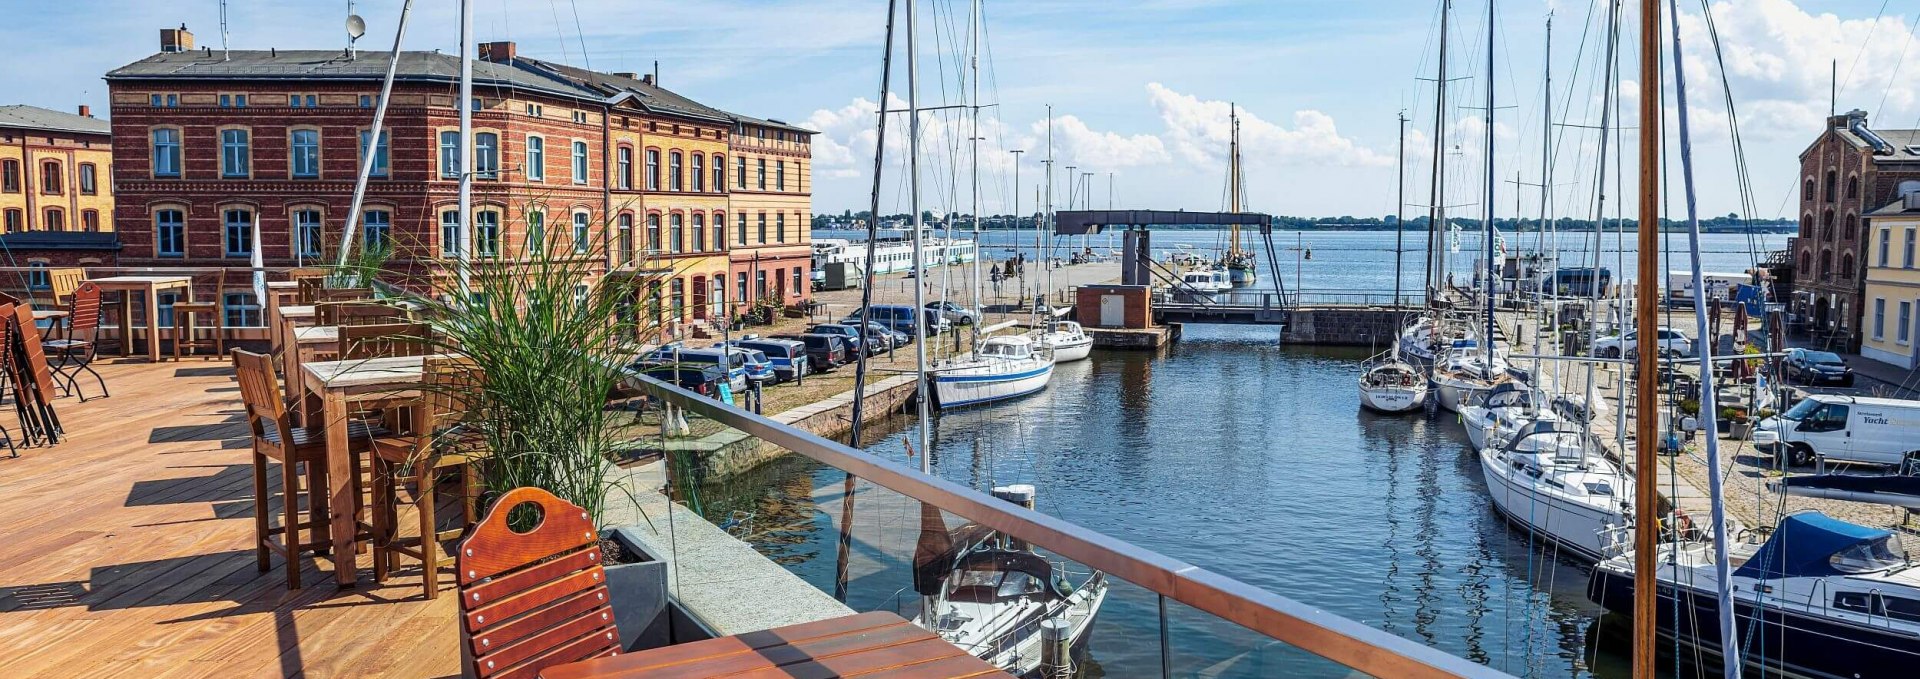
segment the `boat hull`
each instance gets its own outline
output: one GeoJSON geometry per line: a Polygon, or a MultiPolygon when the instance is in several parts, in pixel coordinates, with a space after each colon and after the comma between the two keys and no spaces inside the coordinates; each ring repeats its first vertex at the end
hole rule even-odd
{"type": "Polygon", "coordinates": [[[1230,268],[1228,270],[1229,281],[1232,286],[1238,288],[1251,286],[1256,283],[1257,277],[1254,271],[1250,268],[1230,268]]]}
{"type": "Polygon", "coordinates": [[[933,374],[933,391],[937,407],[944,410],[964,407],[1024,396],[1044,389],[1050,380],[1054,366],[1050,361],[1039,367],[1016,372],[1000,373],[957,372],[933,374]]]}
{"type": "Polygon", "coordinates": [[[1490,388],[1485,382],[1458,379],[1445,375],[1436,374],[1432,379],[1433,388],[1440,406],[1448,411],[1459,412],[1475,393],[1485,391],[1490,388]]]}
{"type": "Polygon", "coordinates": [[[1087,359],[1090,355],[1093,342],[1091,338],[1080,338],[1080,339],[1055,345],[1048,345],[1053,349],[1054,363],[1072,362],[1087,359]]]}
{"type": "Polygon", "coordinates": [[[1509,522],[1555,544],[1589,562],[1598,561],[1603,558],[1605,534],[1609,529],[1625,524],[1624,518],[1602,508],[1541,492],[1528,475],[1513,468],[1500,459],[1496,451],[1486,450],[1478,453],[1485,482],[1494,506],[1509,522]]]}
{"type": "Polygon", "coordinates": [[[1419,387],[1371,387],[1363,385],[1360,389],[1361,402],[1363,406],[1371,410],[1387,413],[1399,413],[1412,411],[1420,408],[1426,400],[1427,390],[1419,387]]]}
{"type": "MultiPolygon", "coordinates": [[[[1765,669],[1768,675],[1822,679],[1912,676],[1916,663],[1920,663],[1920,640],[1908,634],[1811,616],[1777,606],[1758,606],[1744,597],[1735,602],[1735,627],[1747,666],[1765,669]]],[[[1657,629],[1662,638],[1678,641],[1718,658],[1722,658],[1717,595],[1714,591],[1663,580],[1658,589],[1657,629]]],[[[1631,616],[1634,604],[1633,574],[1602,565],[1591,572],[1587,594],[1590,600],[1617,614],[1631,616]]]]}

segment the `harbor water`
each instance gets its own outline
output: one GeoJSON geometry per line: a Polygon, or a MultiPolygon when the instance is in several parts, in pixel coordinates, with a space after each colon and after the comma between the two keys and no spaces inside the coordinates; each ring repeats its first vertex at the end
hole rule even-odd
{"type": "MultiPolygon", "coordinates": [[[[1524,677],[1626,676],[1625,657],[1617,632],[1600,634],[1601,610],[1585,599],[1586,570],[1510,528],[1492,511],[1466,438],[1452,416],[1381,416],[1361,411],[1353,381],[1366,350],[1277,346],[1269,327],[1194,326],[1167,353],[1098,352],[1088,361],[1060,365],[1049,389],[1022,400],[938,415],[931,463],[936,474],[981,490],[1000,484],[1031,483],[1039,489],[1039,510],[1367,624],[1524,677]]],[[[737,510],[756,513],[759,524],[742,536],[824,591],[833,591],[836,577],[836,512],[817,498],[839,493],[845,474],[797,457],[704,492],[707,513],[718,520],[737,510]]],[[[1346,676],[1338,667],[1300,653],[1268,648],[1254,635],[1191,610],[1171,616],[1170,647],[1175,676],[1346,676]]],[[[1144,589],[1116,585],[1092,630],[1089,673],[1104,676],[1157,676],[1160,660],[1158,602],[1144,589]]],[[[857,568],[847,600],[855,610],[899,610],[910,562],[897,558],[857,568]]],[[[909,464],[907,418],[894,418],[870,440],[868,450],[909,464]]],[[[917,529],[911,507],[889,512],[900,551],[910,551],[917,529]]]]}

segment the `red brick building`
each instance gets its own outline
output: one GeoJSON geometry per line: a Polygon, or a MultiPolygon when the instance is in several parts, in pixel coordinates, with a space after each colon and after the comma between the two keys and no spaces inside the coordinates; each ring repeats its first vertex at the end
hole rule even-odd
{"type": "MultiPolygon", "coordinates": [[[[392,247],[390,267],[444,290],[451,276],[434,262],[456,252],[461,229],[455,202],[459,175],[457,56],[432,52],[402,52],[384,125],[384,142],[369,150],[368,136],[389,53],[298,50],[196,51],[184,29],[162,31],[162,52],[107,73],[111,95],[121,264],[136,266],[246,266],[256,241],[269,268],[331,260],[351,208],[354,183],[367,152],[377,156],[361,214],[363,243],[392,247]]],[[[597,259],[600,271],[633,271],[656,277],[657,305],[682,324],[706,313],[704,290],[726,272],[726,242],[718,232],[727,215],[727,186],[720,174],[735,117],[659,87],[648,77],[587,71],[517,55],[513,43],[483,43],[474,68],[474,253],[475,258],[515,257],[533,236],[597,259]]],[[[229,280],[221,300],[246,305],[251,281],[229,280]]]]}
{"type": "Polygon", "coordinates": [[[1868,243],[1864,215],[1898,200],[1902,194],[1920,190],[1920,129],[1877,130],[1868,128],[1866,112],[1856,110],[1827,120],[1826,130],[1800,155],[1799,233],[1792,241],[1794,267],[1794,293],[1790,303],[1793,312],[1810,320],[1815,329],[1832,332],[1845,339],[1845,350],[1856,351],[1859,345],[1868,243]]]}

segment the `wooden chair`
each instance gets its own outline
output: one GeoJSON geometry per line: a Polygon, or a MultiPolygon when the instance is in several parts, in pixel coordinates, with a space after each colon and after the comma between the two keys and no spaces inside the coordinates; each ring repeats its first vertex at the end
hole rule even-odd
{"type": "Polygon", "coordinates": [[[66,393],[78,395],[83,403],[86,399],[77,382],[78,374],[83,371],[95,377],[104,396],[110,396],[103,377],[89,365],[97,355],[96,339],[101,319],[101,292],[96,283],[84,282],[71,295],[66,336],[62,339],[46,340],[42,342],[44,352],[58,357],[58,362],[50,366],[54,379],[66,393]]]}
{"type": "Polygon", "coordinates": [[[8,373],[15,386],[13,397],[28,443],[43,440],[49,444],[56,444],[65,433],[53,406],[55,381],[45,354],[42,337],[33,317],[32,309],[25,305],[14,305],[8,312],[11,327],[6,345],[10,367],[8,373]]]}
{"type": "Polygon", "coordinates": [[[339,302],[320,302],[315,305],[315,320],[317,325],[324,326],[377,325],[405,322],[404,312],[395,307],[368,301],[341,301],[339,302]]]}
{"type": "Polygon", "coordinates": [[[535,676],[547,667],[621,653],[620,637],[609,603],[596,526],[584,510],[538,488],[517,488],[503,495],[461,544],[456,559],[461,607],[461,650],[473,675],[482,679],[518,679],[535,676]],[[517,532],[508,526],[509,514],[526,503],[539,508],[538,523],[525,532],[517,532]]]}
{"type": "Polygon", "coordinates": [[[176,302],[172,305],[174,357],[176,361],[193,353],[193,349],[202,348],[211,349],[213,353],[208,357],[216,359],[225,354],[225,316],[219,298],[224,293],[228,270],[222,267],[216,275],[215,300],[203,302],[176,302]],[[196,322],[202,314],[211,315],[214,319],[214,331],[208,340],[198,340],[196,322]]]}
{"type": "Polygon", "coordinates": [[[401,555],[420,561],[425,598],[437,598],[439,569],[454,564],[453,556],[441,548],[441,543],[457,537],[475,522],[480,480],[472,463],[486,456],[484,438],[461,426],[469,411],[468,397],[482,382],[476,366],[468,359],[432,356],[425,361],[421,404],[415,407],[412,426],[407,436],[378,438],[374,442],[374,565],[376,582],[384,583],[401,555]],[[453,529],[439,530],[436,512],[437,488],[450,472],[459,472],[463,480],[461,521],[453,529]],[[416,486],[411,498],[418,518],[417,537],[398,538],[398,490],[409,481],[416,486]]]}
{"type": "Polygon", "coordinates": [[[423,356],[431,353],[429,325],[418,323],[385,323],[369,325],[339,325],[334,360],[350,360],[402,356],[423,356]]]}
{"type": "Polygon", "coordinates": [[[301,305],[312,305],[318,302],[320,297],[319,292],[324,289],[324,276],[305,278],[295,278],[297,303],[301,305]]]}
{"type": "MultiPolygon", "coordinates": [[[[278,552],[287,562],[289,589],[301,588],[300,554],[323,551],[329,547],[327,498],[328,478],[324,429],[292,427],[287,405],[269,356],[238,349],[231,350],[252,437],[257,568],[263,573],[271,569],[271,553],[278,552]],[[269,459],[281,463],[283,519],[278,526],[271,525],[267,471],[269,459]],[[307,506],[304,513],[301,509],[301,465],[305,466],[307,506]],[[301,532],[306,530],[308,538],[302,541],[301,532]]],[[[358,421],[349,423],[348,434],[355,456],[370,449],[372,439],[388,432],[358,421]]],[[[336,555],[336,562],[352,563],[353,555],[336,555]]]]}
{"type": "Polygon", "coordinates": [[[313,303],[318,304],[328,302],[338,302],[372,300],[374,297],[372,288],[323,288],[316,291],[313,303]]]}

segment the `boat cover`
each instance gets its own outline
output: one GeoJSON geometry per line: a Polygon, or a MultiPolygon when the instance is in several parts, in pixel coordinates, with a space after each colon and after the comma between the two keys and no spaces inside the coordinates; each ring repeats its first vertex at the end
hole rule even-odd
{"type": "Polygon", "coordinates": [[[1514,451],[1521,442],[1530,437],[1537,435],[1549,435],[1563,432],[1555,426],[1555,421],[1547,419],[1535,419],[1528,422],[1517,430],[1516,434],[1508,441],[1507,447],[1508,451],[1514,451]]]}
{"type": "Polygon", "coordinates": [[[1046,584],[1055,596],[1064,598],[1071,594],[1071,589],[1055,575],[1052,565],[1044,557],[1032,552],[1014,550],[985,549],[968,552],[954,566],[953,571],[1002,572],[1013,572],[1026,574],[1046,584]]]}
{"type": "Polygon", "coordinates": [[[1530,406],[1532,391],[1524,385],[1512,382],[1502,382],[1494,387],[1489,393],[1485,400],[1485,406],[1489,408],[1525,408],[1530,406]]]}
{"type": "Polygon", "coordinates": [[[1845,573],[1833,567],[1830,560],[1835,554],[1859,544],[1884,540],[1892,534],[1888,531],[1841,521],[1817,512],[1803,512],[1784,517],[1769,539],[1742,565],[1732,574],[1736,577],[1763,579],[1836,575],[1845,573]]]}

